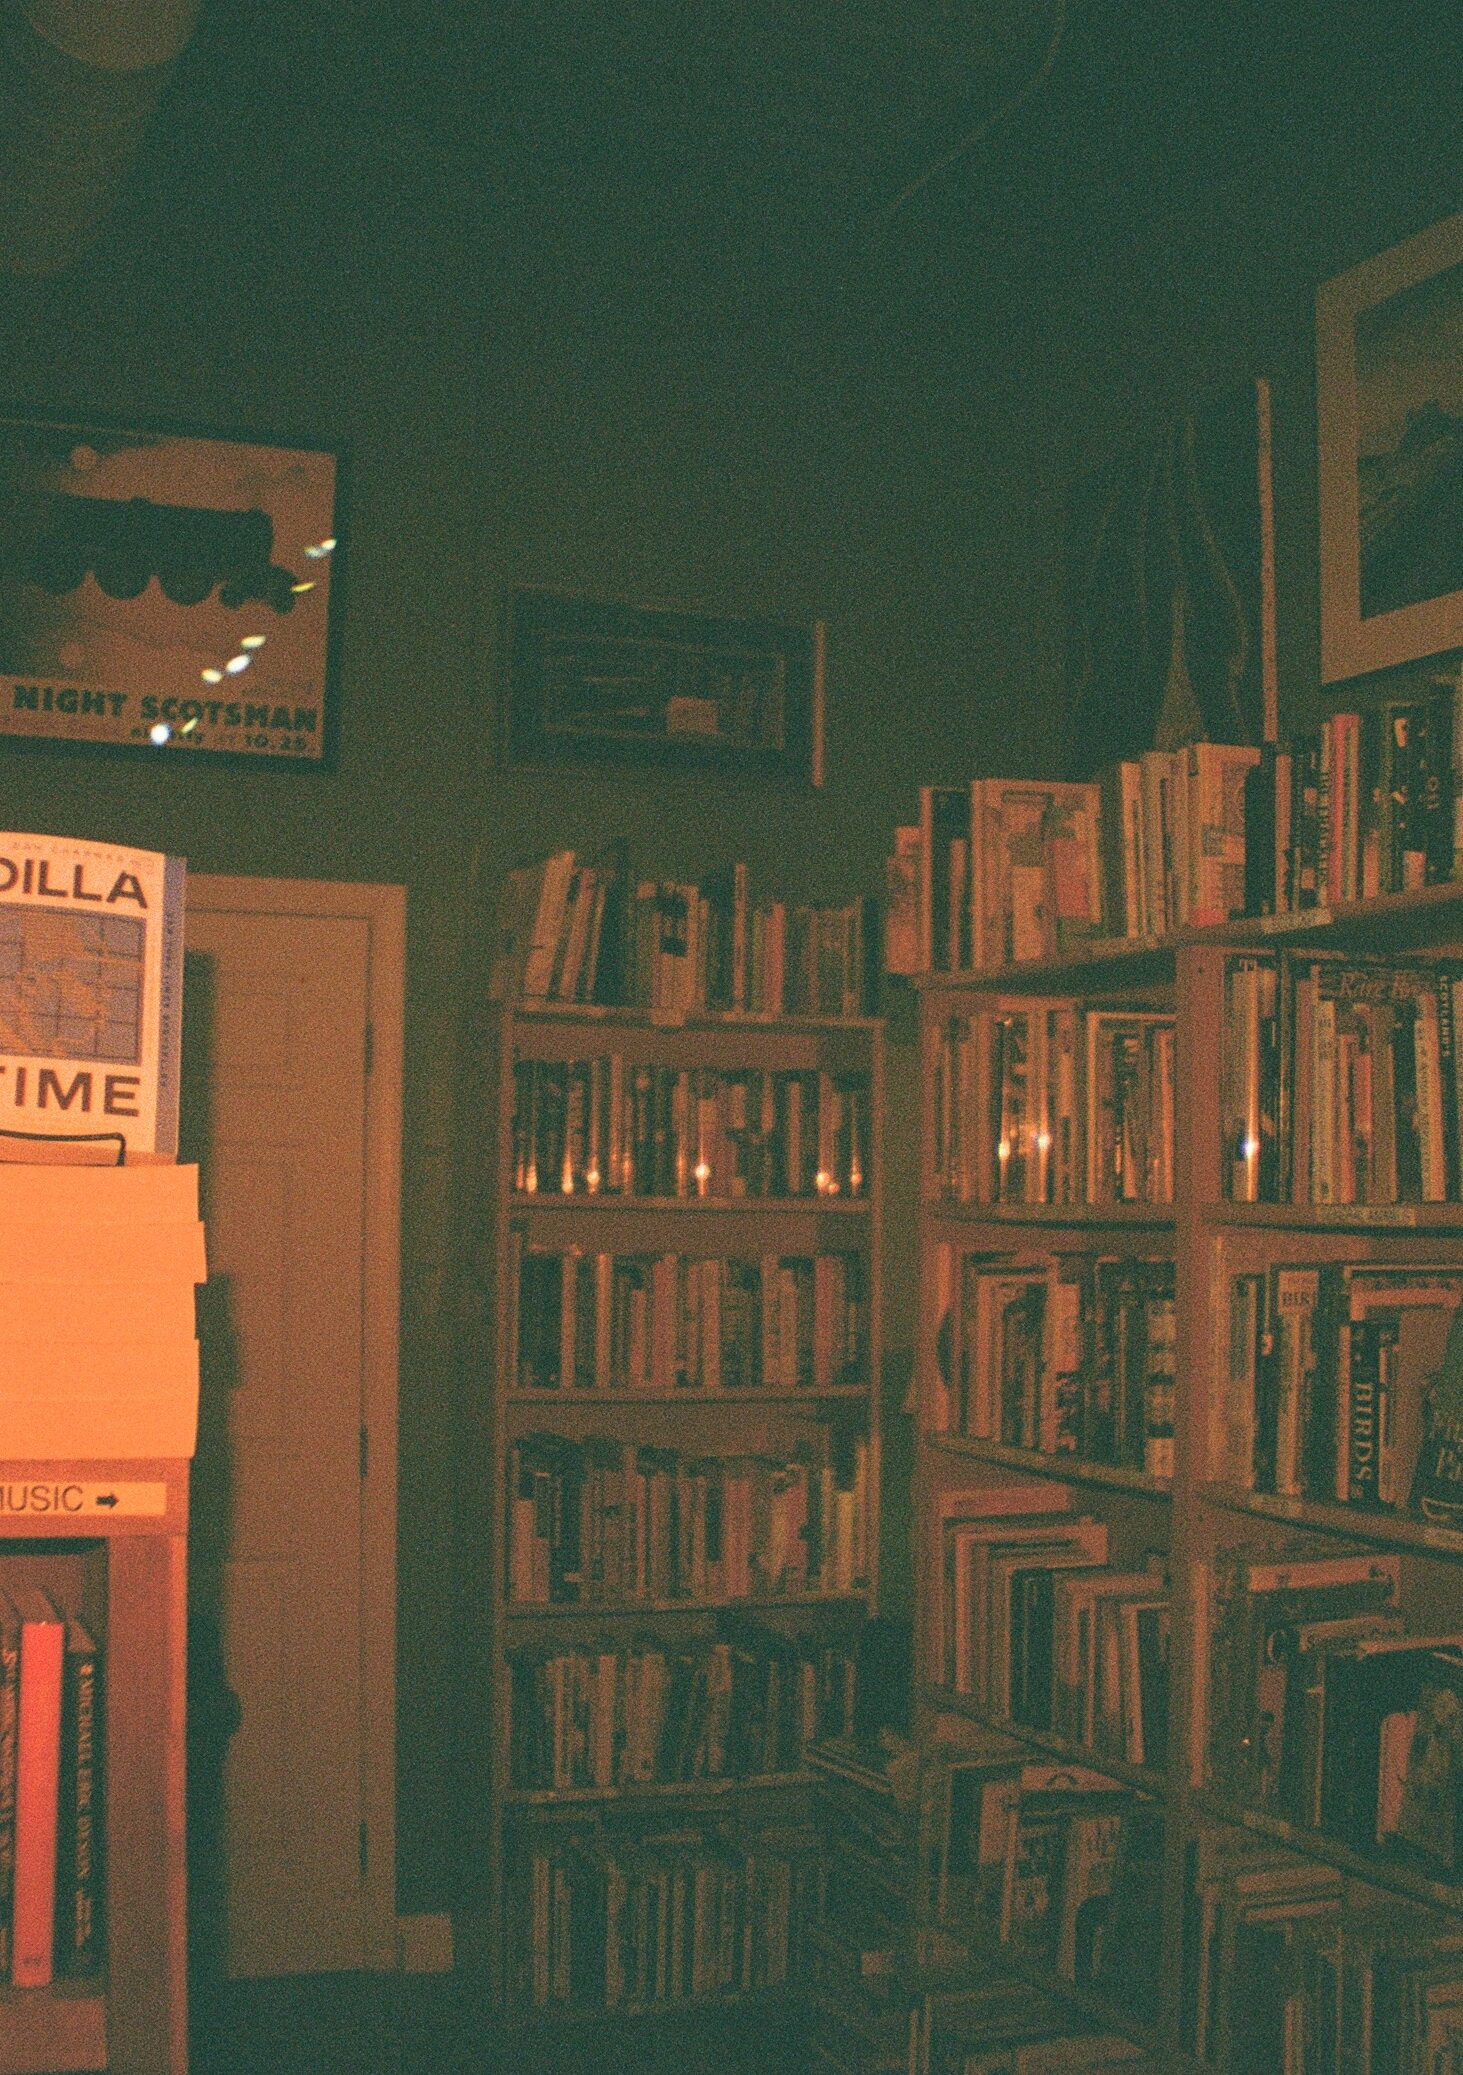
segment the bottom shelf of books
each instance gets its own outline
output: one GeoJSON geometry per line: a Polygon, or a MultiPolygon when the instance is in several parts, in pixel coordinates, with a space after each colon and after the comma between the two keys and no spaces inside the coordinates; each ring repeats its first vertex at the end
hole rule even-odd
{"type": "Polygon", "coordinates": [[[967,1731],[962,1743],[916,1748],[890,1736],[875,1746],[836,1741],[812,1753],[815,1817],[823,1858],[820,1914],[806,1941],[817,2067],[860,2075],[1027,2075],[1139,2062],[1153,1981],[1143,1962],[1156,1900],[1163,1827],[1154,1803],[1099,1776],[1039,1761],[1009,1738],[967,1731]]]}
{"type": "Polygon", "coordinates": [[[796,1806],[780,1818],[774,1809],[759,1817],[743,1802],[734,1816],[713,1808],[674,1810],[659,1824],[646,1823],[644,1812],[606,1810],[596,1819],[511,1822],[506,1849],[507,2004],[510,2016],[638,2015],[791,1994],[802,1973],[802,1931],[815,1914],[819,1870],[815,1836],[796,1806]]]}
{"type": "Polygon", "coordinates": [[[101,2069],[107,2065],[106,2012],[103,1987],[102,1782],[103,1658],[97,1642],[105,1623],[105,1563],[100,1543],[66,1548],[13,1542],[0,1545],[0,2070],[46,2075],[53,2070],[101,2069]]]}

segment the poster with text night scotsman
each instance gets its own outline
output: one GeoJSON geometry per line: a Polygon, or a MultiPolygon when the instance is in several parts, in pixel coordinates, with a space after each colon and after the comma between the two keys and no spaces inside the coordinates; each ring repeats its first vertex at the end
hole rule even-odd
{"type": "Polygon", "coordinates": [[[15,737],[169,752],[183,750],[320,764],[331,746],[327,702],[332,575],[336,580],[337,459],[325,451],[151,431],[0,418],[0,732],[15,737]]]}

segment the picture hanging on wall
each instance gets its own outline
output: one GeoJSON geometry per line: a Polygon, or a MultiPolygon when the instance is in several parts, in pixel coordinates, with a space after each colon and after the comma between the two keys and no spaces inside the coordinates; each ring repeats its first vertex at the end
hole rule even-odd
{"type": "Polygon", "coordinates": [[[1322,285],[1317,298],[1322,677],[1328,683],[1463,647],[1463,214],[1458,214],[1322,285]]]}
{"type": "Polygon", "coordinates": [[[510,766],[642,766],[673,769],[701,768],[812,785],[822,784],[823,624],[801,626],[601,600],[533,587],[512,591],[508,605],[504,670],[505,752],[510,766]]]}
{"type": "Polygon", "coordinates": [[[136,427],[0,417],[0,734],[22,743],[245,758],[277,765],[323,768],[330,763],[334,733],[332,661],[340,598],[340,457],[321,449],[136,427]]]}

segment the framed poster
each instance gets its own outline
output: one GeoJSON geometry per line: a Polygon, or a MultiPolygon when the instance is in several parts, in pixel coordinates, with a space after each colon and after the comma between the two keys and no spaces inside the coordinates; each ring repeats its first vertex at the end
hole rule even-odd
{"type": "Polygon", "coordinates": [[[334,734],[332,651],[339,599],[340,466],[337,456],[318,448],[135,427],[0,417],[0,733],[19,742],[231,757],[316,768],[329,764],[334,734]]]}
{"type": "Polygon", "coordinates": [[[1463,646],[1463,215],[1459,213],[1321,286],[1317,299],[1322,677],[1328,683],[1463,646]]]}
{"type": "Polygon", "coordinates": [[[817,785],[822,783],[823,623],[799,626],[605,601],[525,587],[512,592],[508,605],[504,694],[506,758],[510,765],[645,766],[718,769],[817,785]]]}

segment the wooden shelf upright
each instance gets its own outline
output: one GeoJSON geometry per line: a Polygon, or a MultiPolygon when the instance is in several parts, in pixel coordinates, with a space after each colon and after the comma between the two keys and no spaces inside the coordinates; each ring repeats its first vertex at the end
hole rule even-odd
{"type": "Polygon", "coordinates": [[[105,1671],[105,1951],[100,1976],[32,1989],[0,1988],[0,2075],[72,2075],[72,2071],[106,2071],[106,2075],[185,2075],[187,2063],[184,1828],[186,1557],[189,1463],[185,1460],[0,1462],[0,1577],[42,1586],[63,1611],[84,1616],[103,1642],[105,1671]],[[29,1510],[42,1493],[52,1510],[29,1510]]]}
{"type": "MultiPolygon", "coordinates": [[[[632,1850],[641,1836],[765,1809],[771,1826],[800,1814],[807,1778],[797,1766],[682,1774],[657,1762],[633,1773],[617,1755],[613,1780],[516,1778],[530,1698],[514,1684],[515,1663],[585,1652],[663,1651],[667,1660],[712,1647],[725,1621],[743,1614],[792,1639],[810,1635],[851,1653],[877,1592],[881,1024],[868,1018],[759,1018],[706,1012],[669,1020],[630,1010],[508,1004],[495,1010],[482,1044],[480,1188],[465,1286],[466,1372],[475,1378],[462,1418],[470,1579],[464,1613],[464,1798],[478,1831],[468,1854],[475,1887],[463,1900],[464,1945],[478,1944],[493,2000],[518,2016],[589,2016],[739,2000],[746,1992],[688,1982],[685,1993],[603,1996],[524,1983],[530,1938],[546,1979],[547,1914],[527,1932],[530,1856],[572,1835],[593,1848],[632,1850]],[[860,1464],[848,1521],[857,1552],[842,1576],[793,1573],[698,1590],[690,1568],[659,1590],[654,1577],[532,1590],[517,1572],[512,1475],[520,1448],[547,1427],[554,1444],[624,1451],[627,1487],[641,1450],[687,1465],[687,1485],[717,1459],[819,1462],[844,1444],[860,1464]],[[763,1273],[799,1277],[796,1373],[774,1365],[756,1328],[702,1305],[700,1277],[760,1261],[763,1273]],[[563,1297],[555,1294],[550,1377],[535,1372],[544,1320],[521,1293],[525,1261],[598,1262],[597,1294],[576,1300],[596,1318],[586,1375],[583,1325],[559,1339],[563,1297]],[[772,1091],[796,1082],[808,1096],[800,1167],[787,1118],[731,1131],[705,1120],[726,1085],[772,1091]],[[654,1263],[667,1279],[635,1300],[666,1307],[633,1357],[613,1280],[617,1263],[654,1263]],[[737,1160],[774,1158],[778,1173],[746,1183],[737,1160]],[[834,1315],[859,1322],[838,1352],[830,1355],[834,1315]],[[726,1355],[700,1357],[702,1330],[726,1355]]],[[[793,1337],[786,1307],[769,1328],[790,1363],[793,1337]]],[[[617,1751],[636,1721],[627,1689],[614,1733],[617,1751]]]]}
{"type": "MultiPolygon", "coordinates": [[[[1463,970],[1463,883],[1296,915],[1249,920],[988,971],[919,976],[922,1041],[919,1404],[915,1473],[918,1720],[926,1744],[952,1740],[971,1719],[1024,1743],[1034,1759],[1054,1753],[1142,1796],[1162,1813],[1164,1848],[1151,1911],[1146,2013],[1102,2013],[1167,2071],[1256,2067],[1227,2029],[1247,2022],[1247,1983],[1235,1972],[1234,2011],[1197,2050],[1200,1889],[1206,1866],[1238,1864],[1259,1838],[1324,1883],[1340,1936],[1382,1941],[1406,1910],[1434,1942],[1438,1982],[1463,1936],[1463,1877],[1394,1837],[1360,1843],[1336,1823],[1291,1821],[1277,1793],[1260,1804],[1229,1755],[1250,1732],[1249,1696],[1228,1690],[1212,1671],[1222,1580],[1242,1558],[1269,1573],[1298,1557],[1385,1556],[1399,1567],[1395,1628],[1416,1641],[1463,1635],[1463,1533],[1411,1510],[1407,1468],[1398,1497],[1366,1503],[1318,1485],[1307,1456],[1284,1483],[1254,1436],[1283,1415],[1236,1364],[1233,1292],[1238,1277],[1272,1293],[1277,1272],[1333,1271],[1463,1280],[1456,1107],[1446,1118],[1448,1179],[1426,1190],[1435,1200],[1395,1202],[1401,1183],[1367,1188],[1384,1161],[1359,1125],[1335,1132],[1362,1179],[1331,1187],[1320,1156],[1296,1150],[1318,1105],[1344,1100],[1292,1034],[1286,989],[1313,959],[1375,980],[1394,961],[1432,990],[1463,970]],[[952,1677],[945,1524],[952,1516],[1041,1511],[1054,1485],[1076,1511],[1099,1517],[1117,1570],[1164,1559],[1171,1613],[1166,1744],[1136,1767],[1114,1752],[1055,1737],[1038,1722],[1001,1719],[952,1677]],[[1002,1376],[973,1308],[968,1352],[960,1313],[962,1261],[974,1275],[1091,1262],[1107,1254],[1172,1263],[1173,1434],[1161,1460],[1088,1458],[1067,1432],[1065,1402],[1050,1417],[1057,1444],[1003,1432],[1002,1376]],[[1161,1014],[1174,1020],[1169,1187],[1140,1202],[1046,1201],[1001,1201],[1006,1130],[999,1067],[983,1033],[1013,1013],[1035,1018],[1048,1009],[1161,1014]],[[1240,1067],[1264,1055],[1244,1016],[1264,1013],[1273,1034],[1273,1103],[1240,1067]],[[1242,1009],[1249,972],[1274,973],[1279,1009],[1242,1009]],[[956,1069],[959,1045],[984,1065],[956,1069]],[[1274,1179],[1259,1164],[1276,1145],[1274,1179]]],[[[1033,1966],[1018,1941],[991,1944],[990,1965],[1019,1973],[1033,1966]]],[[[1048,1965],[1030,1976],[1083,2010],[1083,1991],[1048,1965]]],[[[1420,1432],[1419,1378],[1399,1373],[1398,1392],[1420,1432]]],[[[1442,1102],[1458,1105],[1463,1078],[1445,1054],[1442,1102]]],[[[1285,1415],[1299,1436],[1308,1413],[1298,1391],[1285,1415]]],[[[1421,1100],[1396,1129],[1423,1131],[1421,1100]]],[[[1077,1069],[1077,1103],[1098,1107],[1077,1069]]],[[[1370,2046],[1355,2066],[1382,2069],[1370,2046]]],[[[1090,1351],[1080,1372],[1084,1392],[1094,1372],[1090,1351]]],[[[1336,1450],[1358,1445],[1346,1426],[1336,1450]]]]}
{"type": "MultiPolygon", "coordinates": [[[[80,1845],[74,1832],[68,1888],[66,1779],[80,1792],[86,1749],[69,1707],[62,1711],[55,1954],[50,1979],[35,1987],[0,1978],[0,2075],[186,2075],[185,1701],[189,1469],[197,1433],[198,1363],[193,1297],[206,1272],[195,1168],[143,1156],[116,1167],[0,1162],[0,1222],[30,1236],[32,1271],[0,1273],[0,1589],[42,1594],[62,1620],[77,1624],[96,1646],[100,1749],[95,1767],[93,1901],[100,1934],[90,1946],[67,1937],[66,1896],[81,1897],[80,1845]]],[[[27,1719],[21,1705],[19,1747],[23,1765],[27,1719]]]]}

